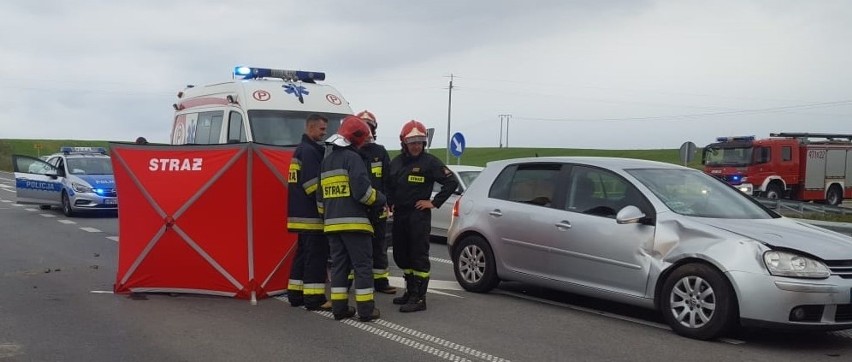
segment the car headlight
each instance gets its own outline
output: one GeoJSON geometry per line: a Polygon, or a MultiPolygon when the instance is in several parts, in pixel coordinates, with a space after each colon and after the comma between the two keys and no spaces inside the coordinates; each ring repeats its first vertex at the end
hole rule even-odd
{"type": "Polygon", "coordinates": [[[824,279],[829,277],[830,273],[829,269],[822,262],[803,256],[788,252],[771,250],[764,253],[764,262],[771,275],[778,276],[801,278],[824,279]]]}
{"type": "Polygon", "coordinates": [[[93,193],[93,189],[90,186],[75,182],[72,182],[72,187],[75,192],[82,193],[93,193]]]}

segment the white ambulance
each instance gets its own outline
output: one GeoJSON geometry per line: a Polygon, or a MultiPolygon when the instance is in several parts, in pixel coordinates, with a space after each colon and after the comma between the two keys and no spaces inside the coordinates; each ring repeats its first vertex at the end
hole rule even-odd
{"type": "Polygon", "coordinates": [[[294,146],[300,143],[307,117],[312,114],[322,115],[329,120],[327,134],[331,135],[336,132],[343,117],[353,114],[349,104],[334,87],[316,83],[325,79],[325,73],[248,67],[239,66],[234,69],[232,81],[202,86],[189,86],[178,94],[178,102],[173,105],[176,111],[171,136],[171,145],[192,144],[216,144],[250,142],[283,146],[294,146]]]}

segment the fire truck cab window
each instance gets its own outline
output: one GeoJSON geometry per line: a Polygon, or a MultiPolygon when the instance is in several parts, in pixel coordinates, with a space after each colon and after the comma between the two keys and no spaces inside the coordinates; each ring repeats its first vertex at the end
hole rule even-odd
{"type": "Polygon", "coordinates": [[[755,163],[766,163],[770,161],[771,159],[771,148],[767,147],[760,147],[755,154],[755,163]]]}
{"type": "Polygon", "coordinates": [[[792,159],[792,150],[791,146],[783,146],[781,149],[781,155],[782,161],[791,161],[792,159]]]}

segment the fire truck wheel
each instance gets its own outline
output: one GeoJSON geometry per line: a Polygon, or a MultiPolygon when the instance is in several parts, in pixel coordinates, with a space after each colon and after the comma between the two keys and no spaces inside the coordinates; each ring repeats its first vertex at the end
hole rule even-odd
{"type": "Polygon", "coordinates": [[[826,197],[826,203],[830,205],[836,206],[842,203],[843,199],[841,188],[837,185],[832,185],[828,191],[826,197]]]}
{"type": "Polygon", "coordinates": [[[780,199],[782,195],[782,190],[780,186],[776,183],[772,183],[767,186],[767,189],[764,195],[766,198],[771,199],[780,199]]]}

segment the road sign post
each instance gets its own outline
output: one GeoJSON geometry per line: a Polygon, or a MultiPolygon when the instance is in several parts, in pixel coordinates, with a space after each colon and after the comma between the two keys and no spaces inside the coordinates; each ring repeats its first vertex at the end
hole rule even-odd
{"type": "Polygon", "coordinates": [[[684,166],[688,166],[686,165],[693,160],[697,149],[696,145],[692,141],[687,141],[682,144],[679,151],[680,160],[682,161],[684,166]]]}
{"type": "Polygon", "coordinates": [[[450,151],[453,155],[457,157],[457,164],[460,164],[460,158],[464,150],[465,146],[465,140],[463,136],[460,132],[456,132],[451,138],[450,147],[450,151]]]}

